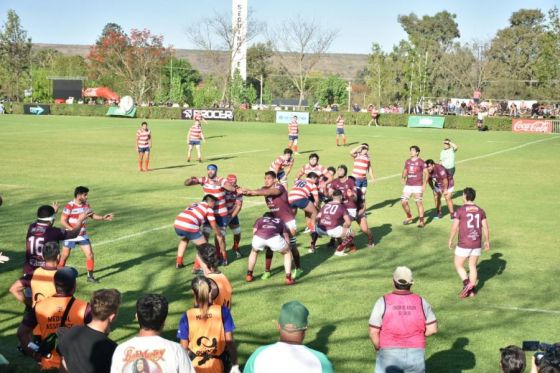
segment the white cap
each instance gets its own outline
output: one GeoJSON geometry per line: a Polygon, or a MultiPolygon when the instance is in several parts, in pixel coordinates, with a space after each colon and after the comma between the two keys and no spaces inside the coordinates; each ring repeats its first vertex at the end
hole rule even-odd
{"type": "Polygon", "coordinates": [[[396,283],[404,285],[411,284],[413,284],[413,279],[412,272],[408,267],[404,266],[401,266],[396,268],[393,274],[393,279],[396,283]]]}

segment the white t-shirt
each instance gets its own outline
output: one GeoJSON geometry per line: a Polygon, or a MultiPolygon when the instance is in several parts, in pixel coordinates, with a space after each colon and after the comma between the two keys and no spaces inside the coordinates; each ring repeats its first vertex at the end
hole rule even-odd
{"type": "Polygon", "coordinates": [[[309,348],[303,345],[291,344],[283,342],[278,342],[274,344],[260,347],[251,355],[244,368],[244,373],[277,373],[294,372],[317,373],[333,373],[332,365],[326,356],[322,353],[309,348]]]}
{"type": "Polygon", "coordinates": [[[162,373],[196,373],[186,352],[178,343],[167,340],[158,336],[148,336],[146,337],[135,337],[119,345],[115,351],[112,358],[111,373],[134,373],[139,372],[162,373]],[[146,364],[150,369],[144,368],[146,364]]]}

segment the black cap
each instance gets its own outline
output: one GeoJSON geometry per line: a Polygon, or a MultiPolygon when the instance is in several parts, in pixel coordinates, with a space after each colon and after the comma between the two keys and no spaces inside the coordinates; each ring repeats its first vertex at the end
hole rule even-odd
{"type": "Polygon", "coordinates": [[[64,267],[57,270],[54,276],[54,281],[55,285],[70,287],[76,283],[76,279],[78,275],[78,271],[72,267],[64,267]]]}

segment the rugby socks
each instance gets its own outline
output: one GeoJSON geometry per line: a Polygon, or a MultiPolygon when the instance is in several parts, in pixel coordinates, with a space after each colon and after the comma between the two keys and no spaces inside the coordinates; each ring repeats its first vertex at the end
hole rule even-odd
{"type": "Polygon", "coordinates": [[[195,256],[194,264],[193,267],[193,271],[199,271],[201,267],[200,268],[200,263],[198,259],[199,258],[195,256]]]}
{"type": "Polygon", "coordinates": [[[337,136],[336,141],[336,145],[339,146],[339,140],[337,136]]]}
{"type": "Polygon", "coordinates": [[[183,266],[183,258],[184,257],[178,256],[176,258],[176,265],[179,266],[183,266]]]}
{"type": "Polygon", "coordinates": [[[344,251],[345,249],[353,244],[353,236],[348,236],[350,237],[346,237],[337,248],[336,251],[344,251]]]}
{"type": "Polygon", "coordinates": [[[146,160],[145,163],[145,171],[148,171],[149,169],[149,160],[146,160]]]}
{"type": "Polygon", "coordinates": [[[293,148],[294,152],[296,152],[297,154],[298,150],[298,145],[294,145],[293,148]]]}
{"type": "Polygon", "coordinates": [[[314,245],[315,245],[318,239],[318,234],[315,232],[314,231],[311,235],[311,244],[314,245]]]}
{"type": "Polygon", "coordinates": [[[294,265],[296,269],[300,269],[301,267],[300,258],[300,254],[297,248],[297,242],[295,237],[291,237],[290,240],[290,246],[293,259],[294,265]]]}
{"type": "Polygon", "coordinates": [[[270,272],[271,268],[272,261],[273,255],[273,251],[268,248],[267,248],[265,252],[265,272],[270,272]]]}
{"type": "Polygon", "coordinates": [[[87,259],[86,262],[86,266],[88,273],[91,272],[93,272],[94,268],[94,259],[87,259]]]}
{"type": "Polygon", "coordinates": [[[235,251],[239,251],[239,245],[241,237],[241,235],[240,234],[236,234],[234,235],[233,250],[235,251]]]}
{"type": "Polygon", "coordinates": [[[346,137],[344,137],[343,140],[343,145],[346,146],[346,137]]]}
{"type": "Polygon", "coordinates": [[[142,162],[140,159],[138,162],[139,171],[140,171],[144,170],[142,168],[142,162]]]}

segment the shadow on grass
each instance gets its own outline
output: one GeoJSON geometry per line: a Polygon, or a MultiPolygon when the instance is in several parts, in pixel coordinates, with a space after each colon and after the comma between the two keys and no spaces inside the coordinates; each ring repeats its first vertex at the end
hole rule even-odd
{"type": "Polygon", "coordinates": [[[213,135],[215,136],[206,137],[207,141],[209,139],[218,138],[222,138],[227,136],[225,135],[213,135]]]}
{"type": "MultiPolygon", "coordinates": [[[[147,263],[152,263],[157,258],[159,258],[177,250],[178,248],[174,247],[163,251],[157,251],[146,254],[138,257],[134,257],[130,259],[104,267],[96,269],[96,273],[103,273],[97,276],[99,280],[127,270],[133,267],[141,265],[147,263]]],[[[168,263],[169,268],[173,267],[173,262],[168,263]]],[[[167,268],[164,265],[163,268],[167,268]]]]}
{"type": "Polygon", "coordinates": [[[329,324],[321,327],[321,329],[317,333],[315,339],[305,344],[309,347],[316,350],[320,351],[327,355],[329,351],[328,345],[329,343],[329,339],[336,329],[336,325],[329,324]]]}
{"type": "Polygon", "coordinates": [[[383,224],[380,226],[376,227],[372,227],[371,230],[373,234],[375,244],[377,245],[378,244],[382,241],[384,237],[389,235],[392,231],[392,224],[383,224]]]}
{"type": "Polygon", "coordinates": [[[237,158],[236,156],[220,156],[216,157],[210,157],[205,160],[207,161],[220,161],[232,159],[237,158]]]}
{"type": "Polygon", "coordinates": [[[477,290],[482,289],[487,281],[492,278],[503,273],[506,268],[507,264],[506,260],[502,259],[503,254],[499,253],[493,253],[490,259],[485,260],[479,263],[477,267],[478,271],[478,279],[477,290]]]}
{"type": "Polygon", "coordinates": [[[376,209],[380,209],[384,207],[389,206],[393,207],[396,203],[400,201],[400,196],[399,198],[389,199],[385,200],[385,201],[374,204],[367,208],[366,211],[371,211],[376,209]]]}
{"type": "Polygon", "coordinates": [[[182,168],[190,167],[194,165],[194,163],[192,163],[188,164],[176,165],[161,167],[151,168],[149,172],[153,172],[154,171],[171,169],[182,168]]]}
{"type": "Polygon", "coordinates": [[[304,154],[318,152],[324,150],[322,149],[315,149],[311,150],[308,150],[299,152],[300,154],[304,154]]]}
{"type": "Polygon", "coordinates": [[[456,339],[451,348],[448,350],[441,351],[434,354],[426,361],[426,372],[436,372],[459,373],[464,371],[474,369],[476,365],[476,358],[473,352],[469,351],[465,348],[469,343],[469,338],[461,337],[456,339]]]}

